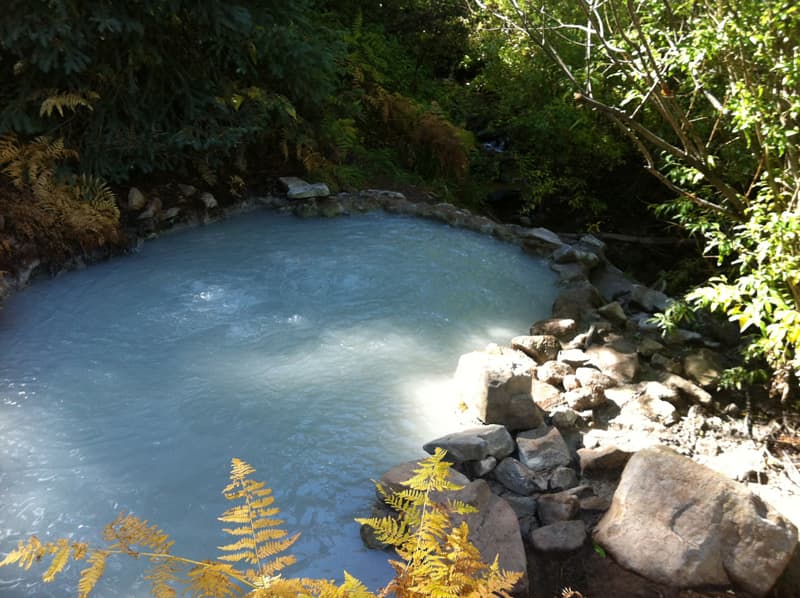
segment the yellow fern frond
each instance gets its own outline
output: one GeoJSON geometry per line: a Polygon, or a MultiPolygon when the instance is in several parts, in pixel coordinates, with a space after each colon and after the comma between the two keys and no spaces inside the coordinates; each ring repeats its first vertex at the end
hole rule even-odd
{"type": "Polygon", "coordinates": [[[236,574],[235,570],[229,565],[218,563],[206,562],[201,565],[196,566],[187,573],[188,582],[187,586],[192,595],[200,598],[204,597],[213,598],[234,598],[242,595],[242,590],[231,580],[236,574]]]}
{"type": "Polygon", "coordinates": [[[81,571],[78,587],[78,598],[86,598],[94,588],[104,572],[108,553],[103,550],[94,550],[89,553],[88,560],[89,566],[81,571]]]}
{"type": "Polygon", "coordinates": [[[262,568],[262,575],[267,576],[272,576],[283,569],[295,563],[297,558],[292,555],[284,555],[276,557],[265,564],[262,568]]]}
{"type": "Polygon", "coordinates": [[[72,544],[73,555],[73,559],[77,561],[85,558],[89,547],[87,543],[76,542],[72,544]]]}
{"type": "Polygon", "coordinates": [[[151,583],[151,595],[155,598],[175,598],[177,592],[171,584],[178,582],[178,574],[181,570],[184,564],[175,559],[163,559],[158,562],[145,574],[144,578],[151,583]]]}
{"type": "Polygon", "coordinates": [[[90,111],[93,110],[92,102],[97,100],[100,96],[94,92],[91,91],[87,92],[58,92],[48,96],[42,103],[40,107],[40,116],[45,116],[50,117],[55,110],[62,118],[67,110],[74,112],[81,106],[88,108],[90,111]]]}
{"type": "Polygon", "coordinates": [[[255,556],[254,552],[250,551],[244,551],[236,553],[228,554],[217,557],[219,561],[223,561],[235,563],[242,562],[246,562],[250,564],[258,564],[258,560],[255,556]]]}
{"type": "Polygon", "coordinates": [[[377,538],[382,543],[396,546],[402,544],[408,537],[409,530],[406,520],[388,516],[381,518],[359,518],[355,520],[362,525],[366,525],[374,530],[377,538]]]}
{"type": "Polygon", "coordinates": [[[54,555],[49,568],[47,569],[42,578],[44,582],[49,583],[55,579],[55,576],[65,568],[69,561],[71,552],[71,547],[68,539],[62,538],[56,542],[51,551],[54,555]]]}
{"type": "Polygon", "coordinates": [[[261,543],[257,544],[256,552],[258,560],[262,561],[267,558],[275,555],[286,550],[294,544],[299,538],[300,534],[297,533],[281,541],[277,541],[261,543]]]}
{"type": "Polygon", "coordinates": [[[47,545],[42,544],[34,534],[28,538],[27,542],[19,541],[17,548],[13,550],[0,562],[0,566],[4,566],[18,563],[20,567],[29,570],[34,561],[39,561],[47,553],[47,545]]]}

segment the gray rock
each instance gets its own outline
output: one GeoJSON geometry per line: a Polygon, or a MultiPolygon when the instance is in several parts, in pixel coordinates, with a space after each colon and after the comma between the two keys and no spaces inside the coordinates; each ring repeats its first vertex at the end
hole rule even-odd
{"type": "Polygon", "coordinates": [[[678,328],[665,337],[665,341],[670,345],[677,346],[681,346],[689,344],[697,344],[695,345],[703,344],[705,340],[701,334],[695,331],[679,328],[678,328]]]}
{"type": "Polygon", "coordinates": [[[581,416],[575,411],[569,408],[561,407],[551,413],[551,420],[553,425],[559,429],[563,434],[565,430],[574,430],[579,428],[583,423],[581,416]]]}
{"type": "Polygon", "coordinates": [[[524,250],[535,254],[544,256],[563,245],[563,243],[557,234],[545,228],[535,228],[531,229],[522,229],[519,235],[524,250]]]}
{"type": "Polygon", "coordinates": [[[279,182],[283,185],[286,190],[287,198],[295,200],[298,199],[308,199],[320,197],[326,197],[330,195],[330,189],[323,183],[309,183],[296,177],[280,177],[279,182]]]}
{"type": "Polygon", "coordinates": [[[618,301],[614,301],[598,308],[598,312],[602,317],[607,319],[608,321],[617,326],[624,326],[627,322],[627,317],[624,310],[618,301]]]}
{"type": "Polygon", "coordinates": [[[503,497],[514,511],[518,519],[521,519],[535,515],[537,508],[537,498],[533,497],[508,495],[503,497]]]}
{"type": "Polygon", "coordinates": [[[664,311],[669,304],[669,298],[666,294],[639,284],[634,284],[631,289],[631,302],[638,305],[648,312],[652,313],[664,311]]]}
{"type": "Polygon", "coordinates": [[[579,481],[576,471],[570,467],[557,467],[551,474],[549,480],[549,486],[551,490],[567,490],[578,486],[579,481]]]}
{"type": "Polygon", "coordinates": [[[708,405],[712,404],[712,396],[707,392],[698,386],[687,380],[675,374],[666,374],[660,377],[660,381],[667,386],[675,389],[681,392],[686,398],[702,405],[708,405]]]}
{"type": "Polygon", "coordinates": [[[608,446],[601,448],[580,448],[577,452],[580,463],[581,474],[605,473],[621,472],[632,455],[632,453],[622,450],[614,446],[608,446]]]}
{"type": "Polygon", "coordinates": [[[535,403],[532,394],[532,372],[535,367],[535,362],[519,351],[500,350],[473,352],[461,356],[454,378],[457,395],[466,407],[482,422],[488,424],[501,424],[512,430],[523,429],[539,425],[542,420],[542,413],[535,403]]]}
{"type": "Polygon", "coordinates": [[[583,521],[573,520],[559,522],[538,528],[530,532],[529,538],[533,548],[541,552],[552,552],[561,553],[577,551],[582,547],[586,539],[586,530],[583,521]]]}
{"type": "Polygon", "coordinates": [[[565,375],[573,375],[575,372],[573,367],[566,363],[557,361],[548,361],[538,367],[536,371],[536,375],[539,380],[548,384],[555,386],[561,385],[565,375]]]}
{"type": "Polygon", "coordinates": [[[550,268],[559,275],[559,280],[561,285],[582,282],[587,280],[589,270],[588,267],[581,263],[575,262],[576,263],[555,264],[551,264],[550,268]]]}
{"type": "Polygon", "coordinates": [[[572,494],[561,492],[554,494],[544,494],[538,497],[537,506],[537,513],[540,521],[544,526],[561,521],[567,521],[575,519],[579,512],[580,508],[579,499],[572,494]]]}
{"type": "Polygon", "coordinates": [[[584,411],[597,408],[605,404],[607,400],[603,391],[587,387],[580,387],[564,393],[563,398],[571,409],[578,411],[584,411]]]}
{"type": "Polygon", "coordinates": [[[722,357],[717,353],[709,349],[701,348],[685,356],[683,360],[683,370],[686,376],[700,386],[706,388],[714,386],[719,379],[724,367],[722,363],[722,357]]]}
{"type": "Polygon", "coordinates": [[[501,484],[509,490],[519,495],[528,496],[536,492],[546,491],[548,487],[547,479],[538,474],[513,457],[507,457],[500,462],[491,473],[491,477],[501,484]]]}
{"type": "Polygon", "coordinates": [[[607,346],[592,346],[587,349],[586,353],[590,358],[592,364],[599,368],[601,372],[621,383],[627,383],[635,381],[639,373],[640,365],[637,352],[623,353],[607,346]]]}
{"type": "Polygon", "coordinates": [[[612,301],[631,293],[633,283],[622,271],[610,264],[606,263],[604,265],[593,270],[590,279],[591,282],[608,301],[612,301]]]}
{"type": "Polygon", "coordinates": [[[671,358],[661,353],[656,353],[652,355],[650,362],[653,367],[674,374],[681,375],[683,372],[682,363],[677,359],[671,358]]]}
{"type": "Polygon", "coordinates": [[[130,187],[128,195],[128,200],[127,204],[129,209],[137,211],[145,207],[147,203],[147,198],[139,189],[135,187],[130,187]]]}
{"type": "Polygon", "coordinates": [[[589,355],[584,351],[580,349],[568,349],[560,351],[557,357],[558,361],[565,363],[573,367],[580,367],[586,365],[591,359],[589,355]]]}
{"type": "Polygon", "coordinates": [[[533,471],[551,470],[560,466],[568,466],[571,462],[571,456],[565,441],[557,428],[548,426],[541,427],[525,431],[518,434],[516,439],[519,452],[520,461],[533,471]]]}
{"type": "Polygon", "coordinates": [[[531,387],[531,392],[534,403],[546,413],[556,408],[565,404],[564,400],[561,393],[558,388],[548,383],[533,379],[531,387]]]}
{"type": "Polygon", "coordinates": [[[515,449],[515,443],[507,429],[501,425],[493,424],[449,434],[426,443],[422,448],[430,454],[434,454],[436,448],[441,448],[447,451],[448,455],[456,462],[473,461],[479,461],[491,456],[499,460],[511,454],[515,449]]]}
{"type": "Polygon", "coordinates": [[[171,220],[175,218],[180,214],[181,210],[178,206],[174,206],[164,211],[159,214],[159,220],[164,221],[171,220]]]}
{"type": "Polygon", "coordinates": [[[490,456],[478,461],[468,461],[463,464],[466,474],[472,478],[481,478],[486,476],[497,466],[498,460],[494,457],[490,456]]]}
{"type": "Polygon", "coordinates": [[[208,209],[212,209],[218,207],[218,203],[216,199],[212,193],[208,192],[204,192],[200,194],[199,199],[204,205],[208,209]]]}
{"type": "Polygon", "coordinates": [[[598,265],[602,259],[594,252],[567,245],[563,245],[554,251],[551,257],[556,264],[571,264],[576,263],[585,266],[587,272],[598,265]]]}
{"type": "Polygon", "coordinates": [[[189,198],[193,197],[197,192],[197,188],[191,185],[185,184],[180,184],[180,182],[177,186],[179,191],[184,197],[189,198]]]}
{"type": "Polygon", "coordinates": [[[666,401],[649,397],[644,395],[641,395],[622,406],[620,414],[614,420],[615,426],[632,428],[641,427],[649,430],[649,426],[642,421],[649,420],[668,426],[677,422],[679,418],[674,405],[666,401]]]}
{"type": "Polygon", "coordinates": [[[617,382],[612,378],[593,368],[580,367],[575,370],[575,375],[581,386],[594,389],[604,390],[617,385],[617,382]]]}
{"type": "Polygon", "coordinates": [[[642,451],[633,456],[626,467],[609,509],[595,529],[595,539],[621,565],[655,581],[677,587],[735,586],[758,596],[764,596],[774,584],[788,563],[797,544],[797,529],[769,505],[740,485],[664,447],[658,447],[642,451]]]}
{"type": "Polygon", "coordinates": [[[673,404],[677,404],[680,398],[678,391],[659,382],[655,381],[649,381],[647,382],[640,383],[639,387],[641,395],[642,396],[652,400],[666,401],[673,404]]]}
{"type": "Polygon", "coordinates": [[[572,285],[562,291],[554,302],[552,310],[553,316],[557,318],[565,318],[572,319],[579,322],[585,321],[591,312],[604,303],[603,298],[595,287],[588,283],[572,285]]]}
{"type": "Polygon", "coordinates": [[[548,335],[532,335],[528,336],[520,336],[514,337],[511,341],[512,348],[520,350],[540,364],[555,359],[561,349],[561,344],[556,336],[548,335]]]}
{"type": "Polygon", "coordinates": [[[573,336],[577,329],[577,323],[574,319],[568,318],[549,318],[551,319],[542,320],[535,322],[530,329],[530,335],[550,335],[561,339],[573,336]]]}
{"type": "Polygon", "coordinates": [[[141,212],[137,218],[139,220],[145,220],[154,218],[161,211],[162,205],[161,199],[158,197],[153,197],[149,202],[145,210],[141,212]]]}
{"type": "Polygon", "coordinates": [[[574,374],[570,374],[563,377],[562,384],[566,391],[572,391],[580,388],[580,383],[577,378],[574,374]]]}
{"type": "Polygon", "coordinates": [[[636,351],[645,358],[649,358],[653,356],[657,353],[664,350],[664,345],[650,338],[644,338],[639,345],[636,351]]]}

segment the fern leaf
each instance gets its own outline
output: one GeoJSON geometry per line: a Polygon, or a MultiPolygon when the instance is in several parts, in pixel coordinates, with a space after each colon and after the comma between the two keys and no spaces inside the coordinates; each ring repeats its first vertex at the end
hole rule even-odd
{"type": "Polygon", "coordinates": [[[263,560],[286,550],[294,544],[299,538],[300,534],[296,532],[296,534],[284,540],[271,542],[261,543],[257,545],[256,553],[259,561],[263,560]]]}
{"type": "Polygon", "coordinates": [[[192,595],[200,598],[204,597],[215,598],[234,598],[242,595],[242,591],[232,580],[231,576],[236,574],[235,570],[228,564],[206,562],[193,568],[187,573],[188,581],[188,588],[192,595]]]}
{"type": "Polygon", "coordinates": [[[40,107],[40,116],[45,116],[50,117],[55,110],[62,118],[67,110],[74,112],[81,106],[88,108],[90,110],[94,110],[89,98],[95,100],[100,97],[94,92],[90,92],[86,94],[71,92],[63,92],[48,96],[42,103],[40,107]]]}
{"type": "Polygon", "coordinates": [[[47,545],[43,545],[34,534],[28,538],[27,542],[19,541],[16,549],[11,551],[0,563],[0,567],[16,563],[22,568],[29,570],[34,561],[39,561],[47,553],[47,545]]]}
{"type": "Polygon", "coordinates": [[[255,551],[255,547],[256,541],[252,536],[245,537],[234,543],[218,547],[218,549],[227,552],[233,552],[240,551],[244,549],[247,549],[251,551],[255,551]]]}
{"type": "Polygon", "coordinates": [[[69,561],[71,551],[71,547],[68,539],[62,538],[58,540],[53,548],[54,554],[53,558],[49,567],[44,573],[42,578],[45,583],[49,583],[54,581],[56,575],[65,568],[69,561]]]}
{"type": "Polygon", "coordinates": [[[222,555],[217,557],[219,561],[234,562],[241,562],[243,561],[254,565],[258,563],[254,553],[250,551],[244,551],[236,553],[222,555]]]}
{"type": "Polygon", "coordinates": [[[86,598],[96,585],[100,578],[103,574],[106,566],[107,552],[102,550],[94,550],[89,553],[88,560],[89,566],[81,571],[78,587],[78,598],[86,598]]]}
{"type": "Polygon", "coordinates": [[[282,555],[284,556],[279,556],[269,561],[263,566],[261,571],[262,575],[271,576],[275,575],[279,571],[295,563],[297,558],[292,555],[282,555]]]}

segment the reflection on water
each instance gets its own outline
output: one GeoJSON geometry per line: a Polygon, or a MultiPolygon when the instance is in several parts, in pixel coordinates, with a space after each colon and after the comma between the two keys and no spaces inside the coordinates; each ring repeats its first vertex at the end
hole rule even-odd
{"type": "MultiPolygon", "coordinates": [[[[547,313],[554,294],[554,278],[544,265],[492,239],[429,222],[380,214],[346,219],[304,221],[259,211],[209,228],[176,234],[146,245],[141,253],[38,284],[11,299],[0,318],[0,554],[33,532],[45,540],[67,535],[97,542],[103,527],[122,509],[159,524],[175,541],[174,552],[198,559],[216,557],[216,547],[227,541],[215,519],[226,507],[220,491],[226,482],[231,456],[249,461],[274,491],[289,528],[303,532],[293,551],[299,561],[287,574],[340,579],[345,568],[375,589],[390,576],[385,554],[362,549],[353,517],[363,515],[373,493],[371,481],[394,463],[421,457],[421,443],[452,430],[447,386],[460,354],[494,341],[504,342],[547,313]]],[[[0,568],[0,596],[74,596],[80,567],[73,565],[57,584],[39,585],[36,574],[0,568]]],[[[142,563],[110,563],[98,596],[146,596],[149,589],[140,574],[142,563]]]]}

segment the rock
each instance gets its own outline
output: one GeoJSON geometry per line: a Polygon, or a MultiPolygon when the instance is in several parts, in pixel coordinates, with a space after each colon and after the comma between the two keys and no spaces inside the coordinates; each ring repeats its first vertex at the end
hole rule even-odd
{"type": "Polygon", "coordinates": [[[701,334],[695,331],[687,330],[682,328],[678,328],[665,337],[665,339],[668,344],[676,346],[681,346],[689,344],[702,344],[705,340],[701,334]]]}
{"type": "Polygon", "coordinates": [[[536,363],[520,351],[505,350],[493,352],[473,352],[461,356],[455,375],[455,384],[457,395],[466,407],[482,422],[488,424],[502,424],[511,430],[524,429],[541,425],[543,415],[535,403],[532,394],[532,372],[536,363]]]}
{"type": "Polygon", "coordinates": [[[576,247],[592,252],[599,256],[603,256],[606,246],[605,242],[591,234],[584,234],[579,240],[576,247]]]}
{"type": "MultiPolygon", "coordinates": [[[[411,461],[396,465],[382,475],[377,484],[384,489],[387,493],[392,494],[403,490],[408,487],[404,484],[415,475],[415,471],[419,466],[418,461],[411,461]]],[[[465,475],[457,471],[451,467],[448,471],[448,482],[461,486],[465,486],[471,482],[465,475]]],[[[444,492],[432,492],[431,497],[434,501],[443,502],[449,497],[446,491],[444,492]]],[[[375,492],[379,502],[383,502],[383,495],[378,491],[375,492]]]]}
{"type": "Polygon", "coordinates": [[[548,426],[540,426],[540,427],[522,432],[516,437],[520,461],[533,471],[550,470],[560,466],[568,466],[571,462],[571,456],[568,448],[562,436],[557,428],[548,426]]]}
{"type": "Polygon", "coordinates": [[[631,457],[632,453],[620,449],[615,446],[607,446],[602,448],[580,448],[577,452],[580,463],[580,469],[582,474],[621,472],[631,457]]]}
{"type": "Polygon", "coordinates": [[[644,338],[637,348],[637,352],[645,358],[649,358],[653,356],[657,353],[664,350],[664,345],[650,338],[644,338]]]}
{"type": "Polygon", "coordinates": [[[755,477],[767,470],[763,448],[757,448],[753,442],[748,445],[741,445],[725,451],[724,453],[698,460],[707,467],[722,474],[731,479],[738,481],[748,481],[751,477],[755,477]]]}
{"type": "Polygon", "coordinates": [[[569,349],[560,351],[557,357],[558,361],[565,363],[573,367],[581,367],[588,363],[591,359],[587,353],[580,349],[569,349]]]}
{"type": "Polygon", "coordinates": [[[434,454],[436,448],[441,448],[447,451],[449,457],[457,462],[472,461],[479,461],[491,456],[499,460],[511,454],[515,449],[515,443],[507,429],[501,425],[493,424],[449,434],[426,443],[422,448],[430,454],[434,454]]]}
{"type": "Polygon", "coordinates": [[[565,430],[574,430],[579,428],[583,423],[581,416],[575,411],[569,408],[561,407],[551,413],[551,418],[552,424],[562,432],[562,437],[565,430]]]}
{"type": "Polygon", "coordinates": [[[576,263],[585,266],[587,272],[598,265],[602,261],[596,253],[567,245],[563,245],[554,251],[551,257],[556,264],[571,264],[576,263]]]}
{"type": "Polygon", "coordinates": [[[618,301],[614,301],[598,308],[598,313],[604,318],[605,318],[614,325],[619,326],[624,326],[627,322],[627,317],[624,310],[618,301]]]}
{"type": "Polygon", "coordinates": [[[764,596],[774,584],[788,563],[797,544],[797,529],[767,504],[740,485],[664,447],[657,447],[639,452],[631,458],[624,471],[610,508],[595,529],[595,539],[621,565],[655,581],[677,587],[735,586],[758,596],[764,596]]]}
{"type": "Polygon", "coordinates": [[[630,299],[632,303],[637,304],[649,313],[661,312],[665,310],[669,304],[669,297],[662,292],[637,284],[633,284],[631,290],[631,295],[630,299]]]}
{"type": "Polygon", "coordinates": [[[162,205],[160,198],[155,197],[150,200],[145,210],[140,213],[137,220],[144,220],[153,218],[157,214],[161,211],[162,205]]]}
{"type": "Polygon", "coordinates": [[[659,399],[655,399],[644,395],[641,395],[622,406],[620,414],[614,420],[615,425],[621,427],[635,428],[640,427],[648,429],[647,425],[642,423],[642,420],[650,420],[668,426],[677,422],[679,417],[674,406],[670,403],[659,399]]]}
{"type": "Polygon", "coordinates": [[[631,293],[633,283],[627,278],[623,272],[611,264],[606,263],[596,269],[591,273],[590,281],[608,301],[612,301],[631,293]]]}
{"type": "Polygon", "coordinates": [[[596,408],[602,405],[607,401],[603,389],[597,390],[593,388],[583,386],[572,390],[568,391],[563,394],[563,398],[571,409],[578,411],[583,411],[596,408]]]}
{"type": "Polygon", "coordinates": [[[561,292],[554,302],[552,309],[553,317],[560,318],[572,319],[578,322],[584,321],[590,313],[603,304],[603,298],[595,287],[588,283],[574,285],[561,292]]]}
{"type": "Polygon", "coordinates": [[[570,374],[563,377],[562,384],[566,392],[572,391],[580,388],[580,383],[577,378],[574,374],[570,374]]]}
{"type": "Polygon", "coordinates": [[[164,221],[171,220],[178,216],[181,210],[178,206],[174,206],[162,212],[159,216],[159,220],[164,221]]]}
{"type": "Polygon", "coordinates": [[[549,484],[550,490],[567,490],[578,486],[579,481],[576,471],[571,467],[557,467],[550,475],[549,484]]]}
{"type": "Polygon", "coordinates": [[[503,497],[510,506],[517,516],[518,520],[535,515],[537,508],[537,498],[533,497],[508,495],[503,497]]]}
{"type": "Polygon", "coordinates": [[[180,194],[187,198],[193,197],[197,192],[197,188],[191,185],[183,184],[179,183],[177,186],[180,194]]]}
{"type": "Polygon", "coordinates": [[[539,335],[549,335],[554,336],[560,339],[570,337],[574,335],[577,329],[577,323],[574,319],[568,318],[552,318],[544,320],[538,321],[533,324],[530,329],[530,335],[534,336],[539,335]]]}
{"type": "Polygon", "coordinates": [[[557,234],[545,228],[534,228],[532,229],[522,229],[520,236],[523,249],[527,251],[535,254],[544,256],[563,245],[563,243],[557,234]]]}
{"type": "Polygon", "coordinates": [[[500,462],[491,473],[492,478],[509,490],[519,495],[528,496],[536,492],[546,491],[548,487],[547,479],[539,475],[519,461],[511,457],[507,457],[500,462]]]}
{"type": "Polygon", "coordinates": [[[554,494],[544,494],[539,497],[537,503],[537,511],[539,519],[544,526],[557,522],[575,519],[580,509],[580,504],[578,498],[568,493],[561,492],[554,494]]]}
{"type": "Polygon", "coordinates": [[[722,364],[722,357],[717,353],[706,348],[702,348],[688,354],[683,360],[683,370],[685,375],[700,386],[708,388],[715,385],[718,380],[724,368],[722,364]]]}
{"type": "Polygon", "coordinates": [[[498,462],[497,458],[490,456],[478,461],[468,461],[463,464],[466,474],[472,479],[485,477],[495,468],[498,462]]]}
{"type": "Polygon", "coordinates": [[[520,336],[514,337],[511,341],[512,348],[519,350],[526,354],[540,364],[555,359],[561,349],[561,344],[556,336],[548,335],[531,335],[529,336],[520,336]]]}
{"type": "Polygon", "coordinates": [[[147,198],[139,189],[135,187],[130,187],[128,195],[128,202],[127,204],[129,209],[137,211],[145,207],[147,203],[147,198]]]}
{"type": "Polygon", "coordinates": [[[555,552],[560,553],[577,551],[582,547],[586,539],[586,530],[583,521],[573,520],[558,522],[544,526],[531,531],[529,537],[532,547],[541,552],[555,552]]]}
{"type": "Polygon", "coordinates": [[[575,262],[577,263],[557,264],[551,264],[550,268],[559,275],[560,284],[564,285],[586,281],[588,273],[588,269],[585,265],[575,262]]]}
{"type": "Polygon", "coordinates": [[[212,209],[218,207],[218,203],[214,195],[209,192],[204,192],[200,194],[199,199],[204,205],[208,209],[212,209]]]}
{"type": "Polygon", "coordinates": [[[698,386],[687,380],[675,374],[668,374],[661,376],[660,381],[667,386],[680,391],[686,397],[694,402],[704,405],[708,405],[712,404],[712,396],[707,392],[698,386]]]}
{"type": "MultiPolygon", "coordinates": [[[[360,536],[363,543],[368,549],[383,550],[388,550],[392,548],[392,545],[383,542],[378,539],[374,529],[367,525],[361,525],[360,530],[360,536]]],[[[369,516],[371,518],[397,517],[397,513],[384,504],[382,501],[376,501],[372,506],[369,516]]]]}
{"type": "Polygon", "coordinates": [[[641,396],[645,397],[650,400],[665,401],[674,404],[678,403],[680,397],[678,391],[659,382],[653,381],[640,383],[639,387],[641,396]]]}
{"type": "Polygon", "coordinates": [[[617,385],[616,381],[612,378],[593,368],[580,367],[575,370],[575,375],[582,387],[603,390],[617,385]]]}
{"type": "Polygon", "coordinates": [[[592,364],[599,368],[601,372],[621,383],[627,383],[632,382],[637,378],[640,368],[638,354],[634,352],[630,353],[623,353],[607,346],[592,346],[587,349],[586,352],[590,359],[592,364]]]}
{"type": "Polygon", "coordinates": [[[320,197],[326,197],[330,195],[329,188],[323,183],[316,183],[312,184],[296,177],[280,177],[279,181],[286,190],[287,199],[308,199],[320,197]]]}
{"type": "Polygon", "coordinates": [[[557,361],[548,361],[538,367],[536,371],[537,378],[541,381],[554,386],[559,386],[562,382],[565,375],[574,375],[574,368],[570,365],[566,363],[557,361]]]}
{"type": "Polygon", "coordinates": [[[564,404],[564,400],[558,388],[548,383],[537,380],[532,380],[531,392],[534,403],[543,411],[548,412],[564,404]]]}
{"type": "Polygon", "coordinates": [[[651,358],[651,365],[655,368],[663,370],[667,372],[679,375],[683,373],[682,364],[676,359],[665,356],[661,353],[654,353],[651,358]]]}

